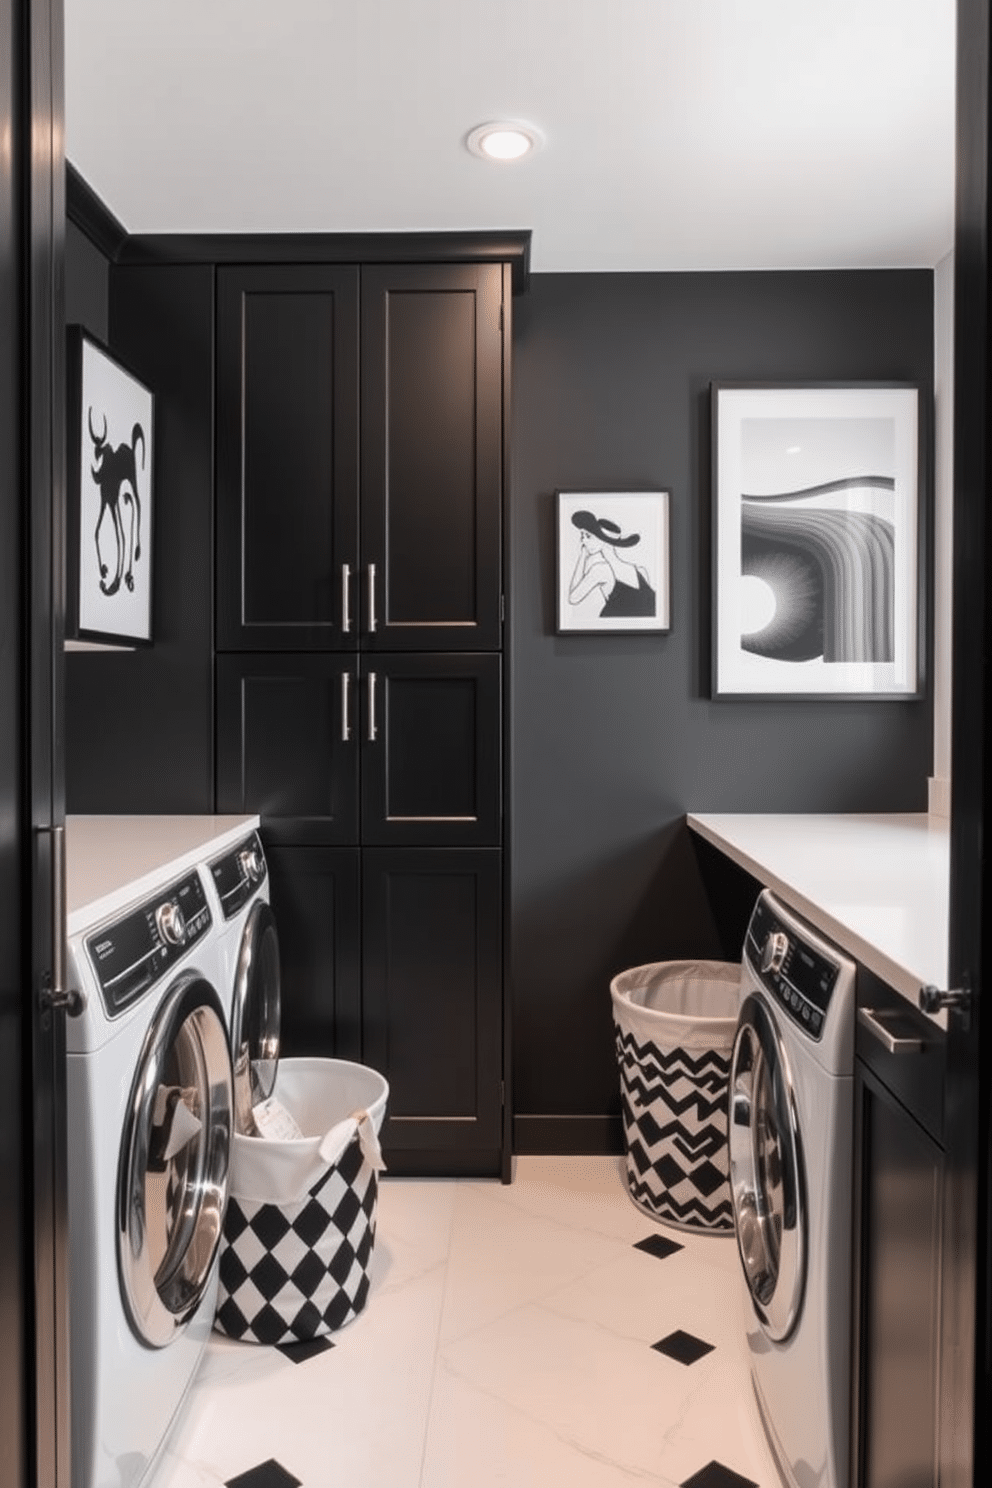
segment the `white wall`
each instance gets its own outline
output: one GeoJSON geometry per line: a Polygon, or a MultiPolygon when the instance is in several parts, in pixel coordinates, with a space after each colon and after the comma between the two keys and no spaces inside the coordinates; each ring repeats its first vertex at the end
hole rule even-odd
{"type": "Polygon", "coordinates": [[[952,592],[953,420],[953,356],[954,256],[950,252],[937,265],[934,272],[935,402],[934,645],[934,751],[933,774],[929,781],[929,809],[934,815],[950,815],[951,735],[951,626],[952,592]]]}

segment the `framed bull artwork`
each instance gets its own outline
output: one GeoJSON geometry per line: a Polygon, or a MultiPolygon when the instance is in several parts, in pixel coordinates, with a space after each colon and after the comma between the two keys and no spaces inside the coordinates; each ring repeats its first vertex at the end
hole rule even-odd
{"type": "Polygon", "coordinates": [[[153,394],[82,327],[71,327],[69,349],[69,393],[67,597],[66,634],[74,641],[129,646],[152,643],[153,471],[153,394]]]}

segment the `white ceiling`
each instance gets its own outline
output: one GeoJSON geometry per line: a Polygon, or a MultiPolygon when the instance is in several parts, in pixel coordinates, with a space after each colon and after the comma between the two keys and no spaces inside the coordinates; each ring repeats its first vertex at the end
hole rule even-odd
{"type": "Polygon", "coordinates": [[[953,243],[955,0],[379,0],[66,0],[66,153],[129,231],[378,231],[531,228],[534,271],[649,270],[935,265],[953,243]],[[485,163],[466,152],[463,138],[475,124],[498,117],[532,121],[547,137],[543,151],[516,165],[485,163]]]}

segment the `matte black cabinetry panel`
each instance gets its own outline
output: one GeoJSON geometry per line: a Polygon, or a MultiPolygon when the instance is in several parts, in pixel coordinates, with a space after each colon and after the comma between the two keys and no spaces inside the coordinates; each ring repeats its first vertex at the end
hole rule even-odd
{"type": "Polygon", "coordinates": [[[364,662],[365,715],[361,765],[362,841],[371,844],[499,845],[500,837],[500,657],[495,654],[425,654],[377,656],[364,662]]]}
{"type": "Polygon", "coordinates": [[[462,265],[369,266],[362,269],[361,532],[363,573],[368,586],[370,562],[376,567],[374,585],[365,602],[374,604],[376,629],[370,634],[367,613],[362,643],[375,649],[495,650],[500,645],[502,442],[502,266],[495,264],[462,265]]]}
{"type": "Polygon", "coordinates": [[[217,719],[217,809],[221,812],[259,812],[270,835],[284,840],[352,844],[358,841],[358,767],[357,722],[354,716],[356,686],[354,661],[343,655],[233,655],[218,655],[216,663],[217,719]]]}
{"type": "Polygon", "coordinates": [[[364,1060],[387,1076],[391,1094],[382,1139],[391,1171],[500,1172],[501,1132],[502,1007],[500,854],[497,850],[367,849],[363,854],[364,1060]]]}
{"type": "Polygon", "coordinates": [[[287,845],[263,833],[270,874],[270,895],[279,933],[282,990],[281,1041],[284,1056],[334,1057],[360,1061],[362,1056],[361,1005],[360,856],[358,849],[287,845]]]}
{"type": "Polygon", "coordinates": [[[345,564],[354,571],[358,544],[358,268],[353,266],[261,266],[221,268],[217,276],[217,637],[219,649],[303,650],[354,645],[354,634],[343,634],[345,564]]]}
{"type": "Polygon", "coordinates": [[[399,655],[363,659],[332,654],[280,656],[261,654],[217,657],[218,811],[260,812],[271,835],[282,840],[340,843],[498,846],[501,834],[500,659],[499,655],[399,655]]]}
{"type": "Polygon", "coordinates": [[[893,1054],[859,1024],[854,1084],[856,1151],[855,1200],[855,1286],[854,1457],[852,1481],[862,1488],[929,1488],[940,1479],[939,1381],[941,1280],[945,1155],[937,1136],[942,1122],[941,1103],[933,1098],[934,1086],[943,1082],[944,1035],[896,994],[870,978],[868,1004],[892,1035],[904,1040],[921,1036],[922,1048],[893,1054]]]}
{"type": "Polygon", "coordinates": [[[503,400],[502,265],[423,265],[226,267],[217,271],[217,635],[219,650],[403,649],[490,650],[500,645],[503,400]]]}

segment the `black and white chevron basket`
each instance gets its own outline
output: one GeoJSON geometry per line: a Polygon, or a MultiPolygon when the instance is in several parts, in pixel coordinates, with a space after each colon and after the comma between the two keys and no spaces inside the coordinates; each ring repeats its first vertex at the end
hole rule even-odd
{"type": "Polygon", "coordinates": [[[720,962],[675,962],[631,969],[615,978],[611,987],[620,1078],[628,1189],[634,1202],[654,1218],[681,1228],[716,1232],[733,1230],[727,1140],[727,1085],[740,996],[740,968],[720,962]]]}
{"type": "Polygon", "coordinates": [[[301,1342],[343,1326],[364,1308],[369,1292],[369,1274],[375,1235],[378,1179],[356,1135],[339,1159],[299,1203],[279,1205],[232,1197],[228,1203],[221,1246],[219,1291],[215,1327],[232,1338],[269,1345],[301,1342]]]}

